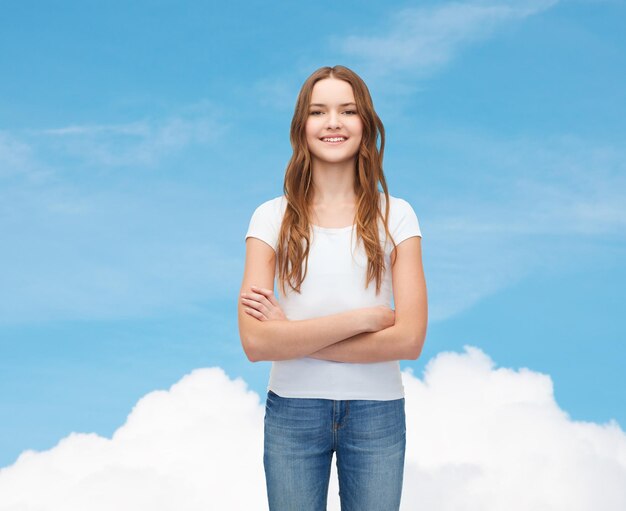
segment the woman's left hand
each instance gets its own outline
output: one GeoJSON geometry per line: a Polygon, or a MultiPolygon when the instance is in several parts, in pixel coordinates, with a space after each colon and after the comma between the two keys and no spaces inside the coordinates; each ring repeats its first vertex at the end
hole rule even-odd
{"type": "Polygon", "coordinates": [[[251,286],[251,292],[242,294],[240,298],[244,307],[244,311],[250,315],[261,321],[276,320],[284,320],[288,319],[280,307],[276,299],[272,290],[251,286]]]}

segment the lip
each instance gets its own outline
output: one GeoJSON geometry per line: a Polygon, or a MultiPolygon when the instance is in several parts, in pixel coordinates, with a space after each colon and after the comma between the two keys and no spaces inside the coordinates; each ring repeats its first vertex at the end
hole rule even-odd
{"type": "Polygon", "coordinates": [[[344,135],[330,135],[325,137],[321,137],[320,140],[324,143],[331,145],[339,145],[345,142],[350,138],[344,135]],[[323,139],[326,138],[339,138],[337,137],[341,137],[345,139],[343,141],[335,142],[328,142],[323,139]]]}

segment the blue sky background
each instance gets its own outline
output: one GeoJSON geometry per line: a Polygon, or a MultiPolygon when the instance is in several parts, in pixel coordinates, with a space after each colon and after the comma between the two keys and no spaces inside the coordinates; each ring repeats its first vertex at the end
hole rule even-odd
{"type": "Polygon", "coordinates": [[[347,64],[365,79],[387,131],[385,170],[391,194],[410,201],[420,220],[430,307],[428,337],[420,360],[400,363],[419,374],[428,360],[441,351],[461,351],[464,344],[480,347],[500,366],[545,372],[552,378],[556,400],[573,419],[605,423],[613,418],[626,427],[625,321],[626,249],[626,41],[622,31],[626,10],[624,1],[518,1],[458,2],[346,2],[312,5],[295,2],[3,2],[0,32],[0,466],[10,465],[24,449],[48,449],[73,430],[111,436],[143,394],[170,385],[195,368],[221,366],[231,378],[240,376],[263,397],[271,363],[249,363],[241,348],[235,319],[248,221],[257,204],[282,193],[283,172],[290,155],[289,125],[297,93],[306,76],[322,65],[347,64]]]}

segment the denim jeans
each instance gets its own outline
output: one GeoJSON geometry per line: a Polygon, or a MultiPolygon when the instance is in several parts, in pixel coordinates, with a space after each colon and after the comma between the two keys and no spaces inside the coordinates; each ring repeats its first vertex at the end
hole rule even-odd
{"type": "Polygon", "coordinates": [[[264,423],[264,465],[268,499],[270,511],[326,511],[332,456],[336,452],[336,463],[342,511],[393,511],[399,509],[402,490],[406,441],[405,398],[385,401],[375,400],[337,400],[310,398],[289,398],[279,396],[270,390],[267,394],[264,423]]]}

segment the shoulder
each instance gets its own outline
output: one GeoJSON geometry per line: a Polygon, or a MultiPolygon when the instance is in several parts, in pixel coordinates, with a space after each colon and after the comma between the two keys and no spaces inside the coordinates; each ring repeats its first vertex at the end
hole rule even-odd
{"type": "Polygon", "coordinates": [[[276,250],[277,243],[282,219],[282,212],[284,211],[283,198],[279,196],[261,203],[256,208],[251,217],[245,238],[254,237],[266,242],[271,247],[276,250]]]}
{"type": "MultiPolygon", "coordinates": [[[[419,221],[412,206],[406,199],[389,195],[389,210],[388,227],[396,244],[400,244],[403,240],[413,236],[422,236],[419,221]]],[[[382,203],[381,213],[384,215],[385,208],[384,201],[384,194],[381,195],[382,203]]]]}
{"type": "Polygon", "coordinates": [[[403,198],[394,196],[390,196],[390,207],[395,209],[398,210],[404,209],[411,208],[411,206],[409,202],[403,198]]]}
{"type": "MultiPolygon", "coordinates": [[[[389,194],[389,200],[390,220],[399,219],[408,214],[412,214],[415,215],[415,211],[409,201],[408,201],[403,198],[395,196],[389,194]]],[[[385,196],[383,192],[380,192],[381,204],[381,211],[384,216],[385,206],[385,196]]]]}
{"type": "Polygon", "coordinates": [[[286,205],[286,198],[282,195],[265,201],[256,207],[254,214],[256,215],[271,216],[269,217],[281,216],[285,209],[286,205]]]}

